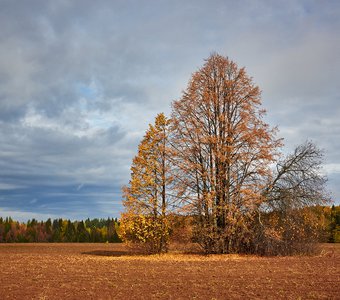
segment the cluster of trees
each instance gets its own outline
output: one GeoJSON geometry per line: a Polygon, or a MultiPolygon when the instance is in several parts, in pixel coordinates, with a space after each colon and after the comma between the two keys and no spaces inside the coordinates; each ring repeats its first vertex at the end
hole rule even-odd
{"type": "Polygon", "coordinates": [[[259,89],[245,71],[228,58],[213,53],[206,61],[203,67],[193,74],[181,98],[172,103],[172,113],[170,119],[161,113],[156,117],[154,125],[150,125],[138,148],[138,153],[133,160],[130,183],[124,189],[124,212],[121,217],[121,237],[125,241],[141,247],[147,252],[158,253],[167,251],[170,236],[174,222],[173,215],[189,216],[192,220],[192,240],[198,242],[206,253],[241,253],[274,254],[290,254],[310,251],[320,232],[318,215],[310,208],[316,205],[323,205],[329,201],[325,186],[326,179],[320,170],[322,166],[323,153],[310,141],[296,147],[292,154],[285,156],[281,153],[282,139],[276,137],[278,129],[269,127],[263,120],[265,112],[261,107],[261,94],[259,89]]]}
{"type": "MultiPolygon", "coordinates": [[[[310,224],[314,229],[314,233],[317,233],[318,242],[323,243],[340,243],[340,205],[336,206],[323,206],[317,205],[303,208],[294,212],[298,216],[304,215],[310,219],[310,224]]],[[[173,215],[169,214],[168,217],[171,221],[170,236],[170,242],[175,244],[182,243],[190,243],[194,241],[192,238],[192,234],[195,224],[195,216],[173,215]]],[[[271,226],[275,228],[278,220],[274,212],[270,212],[266,214],[261,215],[267,222],[271,222],[271,226]]],[[[295,230],[303,231],[306,228],[296,226],[295,230]]]]}
{"type": "Polygon", "coordinates": [[[3,242],[121,242],[121,241],[118,235],[119,222],[115,219],[88,219],[84,221],[74,221],[59,219],[43,221],[38,222],[38,221],[34,219],[30,220],[26,223],[21,223],[13,220],[9,217],[5,218],[6,219],[0,218],[0,243],[3,242]]]}
{"type": "MultiPolygon", "coordinates": [[[[113,243],[122,242],[119,236],[121,233],[120,222],[116,219],[88,219],[84,221],[73,221],[60,219],[43,221],[38,221],[34,219],[30,220],[26,223],[22,223],[15,221],[10,217],[4,218],[0,217],[0,243],[25,242],[109,242],[113,243]]],[[[319,242],[340,243],[340,206],[318,206],[310,207],[302,213],[307,213],[310,208],[313,212],[314,224],[318,230],[319,242]]],[[[167,234],[166,238],[176,244],[181,243],[185,244],[195,242],[192,237],[195,221],[195,216],[172,214],[164,216],[168,222],[167,234]]],[[[268,220],[275,220],[274,215],[271,213],[265,216],[268,220]]],[[[143,222],[137,223],[141,226],[143,222]]]]}

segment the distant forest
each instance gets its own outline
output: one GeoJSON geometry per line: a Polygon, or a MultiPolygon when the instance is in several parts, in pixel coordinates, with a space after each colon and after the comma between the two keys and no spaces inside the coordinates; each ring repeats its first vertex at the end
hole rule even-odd
{"type": "MultiPolygon", "coordinates": [[[[101,243],[103,242],[116,243],[122,242],[119,236],[120,221],[116,218],[100,219],[87,219],[84,221],[74,221],[59,219],[43,221],[38,221],[34,219],[30,220],[26,223],[19,222],[14,220],[10,217],[4,218],[0,217],[0,243],[51,242],[68,242],[79,243],[83,242],[90,243],[101,243]]],[[[340,243],[340,205],[336,206],[317,206],[313,208],[317,213],[322,224],[321,229],[323,231],[320,235],[320,242],[340,243]]],[[[189,221],[193,217],[185,216],[176,216],[175,226],[171,228],[170,239],[176,242],[180,242],[189,241],[186,232],[192,231],[188,227],[192,226],[189,221]]]]}
{"type": "Polygon", "coordinates": [[[106,219],[88,219],[84,221],[74,221],[59,219],[43,221],[38,221],[34,219],[30,220],[26,223],[15,221],[10,217],[4,218],[0,218],[0,243],[10,243],[17,242],[19,243],[32,242],[91,242],[95,243],[108,242],[113,243],[122,242],[118,235],[119,223],[117,219],[110,218],[106,219]]]}

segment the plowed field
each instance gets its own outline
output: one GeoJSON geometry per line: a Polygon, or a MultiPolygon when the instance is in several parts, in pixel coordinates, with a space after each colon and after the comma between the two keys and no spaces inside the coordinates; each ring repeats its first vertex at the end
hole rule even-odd
{"type": "Polygon", "coordinates": [[[254,256],[220,255],[205,256],[173,253],[159,256],[129,256],[123,245],[117,244],[0,244],[0,299],[340,299],[340,245],[323,245],[323,251],[319,256],[273,257],[267,258],[254,256]]]}

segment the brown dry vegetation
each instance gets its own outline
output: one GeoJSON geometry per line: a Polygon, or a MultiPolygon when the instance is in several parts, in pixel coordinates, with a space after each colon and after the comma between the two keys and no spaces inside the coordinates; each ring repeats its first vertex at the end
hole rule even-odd
{"type": "Polygon", "coordinates": [[[231,255],[214,255],[204,256],[196,254],[182,254],[177,252],[161,255],[144,256],[140,255],[129,255],[123,244],[0,244],[0,299],[340,299],[340,244],[322,245],[322,252],[319,256],[266,257],[231,255]]]}

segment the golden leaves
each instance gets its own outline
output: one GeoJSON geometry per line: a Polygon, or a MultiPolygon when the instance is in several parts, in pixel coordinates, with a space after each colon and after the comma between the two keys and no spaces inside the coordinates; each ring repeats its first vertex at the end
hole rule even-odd
{"type": "Polygon", "coordinates": [[[131,179],[128,187],[123,187],[124,199],[123,203],[125,210],[121,219],[122,228],[120,234],[123,240],[132,242],[138,244],[144,244],[144,247],[148,248],[148,252],[163,252],[166,248],[169,229],[166,216],[167,201],[165,195],[165,190],[166,186],[171,180],[171,176],[168,176],[168,152],[166,147],[168,135],[168,128],[170,121],[166,118],[164,114],[158,114],[154,125],[150,124],[141,142],[138,147],[138,153],[134,159],[131,169],[131,179]]]}

